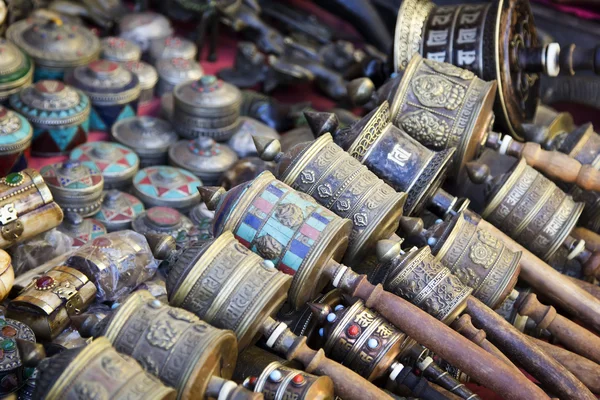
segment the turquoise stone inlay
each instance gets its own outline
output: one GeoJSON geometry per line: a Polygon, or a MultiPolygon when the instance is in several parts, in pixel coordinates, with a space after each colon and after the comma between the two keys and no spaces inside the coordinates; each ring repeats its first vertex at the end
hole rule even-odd
{"type": "Polygon", "coordinates": [[[28,137],[31,133],[32,128],[28,121],[21,115],[14,113],[13,115],[17,117],[21,126],[15,131],[11,133],[7,134],[2,134],[0,129],[0,146],[11,145],[20,142],[28,137]]]}
{"type": "Polygon", "coordinates": [[[107,131],[117,122],[123,119],[137,116],[136,115],[137,105],[137,101],[125,105],[109,106],[94,106],[93,104],[90,117],[90,125],[92,130],[107,131]]]}
{"type": "Polygon", "coordinates": [[[42,80],[58,80],[62,81],[64,78],[64,70],[47,69],[36,65],[34,71],[34,75],[33,79],[35,83],[42,80]]]}

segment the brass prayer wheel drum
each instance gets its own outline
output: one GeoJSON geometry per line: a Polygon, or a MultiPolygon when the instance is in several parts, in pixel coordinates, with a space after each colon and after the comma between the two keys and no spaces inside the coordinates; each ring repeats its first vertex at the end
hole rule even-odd
{"type": "Polygon", "coordinates": [[[30,238],[60,225],[63,218],[63,211],[54,201],[51,191],[38,171],[30,168],[17,173],[12,173],[0,179],[0,249],[6,248],[16,243],[30,238]]]}
{"type": "Polygon", "coordinates": [[[351,228],[351,221],[339,217],[332,212],[321,206],[311,197],[295,190],[275,178],[272,173],[266,171],[257,176],[254,180],[238,186],[223,194],[216,192],[220,200],[215,212],[213,228],[215,238],[225,231],[231,231],[244,246],[251,249],[284,273],[293,276],[288,301],[297,309],[317,296],[325,286],[328,278],[322,273],[326,264],[330,260],[340,261],[347,247],[351,228]]]}
{"type": "Polygon", "coordinates": [[[244,386],[264,395],[266,399],[279,400],[295,399],[302,400],[331,400],[335,399],[333,383],[329,377],[325,376],[317,376],[295,369],[286,366],[278,362],[273,362],[266,367],[258,377],[250,377],[244,381],[244,386]]]}
{"type": "Polygon", "coordinates": [[[473,295],[492,309],[496,308],[504,301],[514,288],[518,279],[520,268],[519,262],[522,253],[509,250],[504,243],[485,230],[478,227],[478,223],[469,220],[464,214],[460,212],[447,223],[439,224],[432,234],[436,241],[431,250],[438,260],[452,272],[465,285],[473,288],[473,295]]]}
{"type": "Polygon", "coordinates": [[[424,59],[420,55],[415,54],[404,71],[398,87],[389,105],[392,123],[427,147],[437,151],[456,147],[450,176],[457,177],[466,162],[475,159],[484,145],[494,119],[494,115],[492,110],[497,86],[495,82],[486,82],[476,77],[471,71],[456,67],[450,64],[424,59]]]}
{"type": "Polygon", "coordinates": [[[486,195],[486,205],[481,215],[485,219],[510,236],[543,260],[547,260],[561,245],[575,226],[584,208],[583,203],[576,203],[571,196],[567,195],[551,181],[535,170],[527,165],[524,159],[520,159],[509,172],[500,177],[495,178],[490,190],[486,195]]]}
{"type": "MultiPolygon", "coordinates": [[[[335,142],[352,156],[367,167],[397,191],[408,193],[404,206],[404,215],[418,215],[427,204],[427,200],[432,196],[441,185],[446,176],[448,168],[455,150],[449,149],[437,152],[428,149],[390,122],[390,110],[387,101],[347,129],[339,129],[335,132],[331,132],[335,142]]],[[[326,132],[315,132],[322,134],[326,132]]]]}
{"type": "Polygon", "coordinates": [[[498,92],[496,97],[495,112],[504,131],[522,140],[523,123],[533,119],[539,96],[539,78],[537,73],[543,70],[550,75],[557,73],[558,48],[555,44],[543,47],[539,45],[532,14],[528,0],[495,0],[489,3],[453,5],[438,7],[428,0],[404,0],[399,10],[396,25],[393,61],[396,72],[406,70],[413,55],[417,53],[428,59],[445,62],[470,70],[486,81],[497,80],[498,92]]]}
{"type": "Polygon", "coordinates": [[[415,343],[414,341],[374,311],[366,307],[362,301],[359,300],[349,307],[338,305],[333,309],[326,310],[330,312],[324,317],[324,326],[322,334],[325,338],[324,351],[333,359],[353,370],[370,381],[381,377],[388,372],[396,360],[403,357],[402,353],[415,343]]]}
{"type": "Polygon", "coordinates": [[[383,285],[385,290],[404,298],[446,324],[450,323],[458,317],[466,307],[466,301],[473,289],[466,286],[434,257],[429,247],[425,246],[420,249],[413,248],[406,253],[398,255],[388,262],[386,268],[388,272],[383,285]]]}
{"type": "Polygon", "coordinates": [[[125,398],[133,400],[173,400],[177,398],[175,390],[164,385],[156,378],[146,372],[134,359],[117,352],[106,338],[100,337],[87,346],[62,352],[41,362],[38,368],[34,398],[54,400],[92,398],[97,399],[110,399],[125,398]]]}
{"type": "MultiPolygon", "coordinates": [[[[294,146],[287,153],[279,155],[277,174],[282,181],[293,188],[311,196],[320,204],[340,216],[352,220],[353,227],[344,261],[349,266],[363,259],[367,251],[374,248],[378,240],[388,238],[396,231],[406,197],[406,193],[399,193],[380,179],[367,168],[334,143],[330,134],[324,134],[314,141],[302,143],[294,146]]],[[[270,158],[268,153],[272,147],[279,148],[279,143],[273,140],[262,153],[262,157],[270,158]]]]}
{"type": "Polygon", "coordinates": [[[264,395],[266,399],[277,400],[335,400],[333,383],[329,377],[312,375],[299,369],[301,364],[283,359],[272,353],[255,346],[252,346],[239,354],[233,380],[240,382],[247,388],[264,395]]]}
{"type": "Polygon", "coordinates": [[[159,301],[146,290],[141,290],[133,293],[120,305],[109,319],[102,333],[113,345],[116,350],[137,360],[148,372],[157,377],[165,384],[176,389],[178,394],[177,399],[197,399],[204,398],[211,377],[215,376],[230,379],[234,371],[237,354],[237,341],[233,332],[215,328],[200,320],[197,316],[185,310],[167,305],[159,301]]]}
{"type": "Polygon", "coordinates": [[[267,317],[274,316],[286,299],[286,295],[290,286],[290,277],[277,271],[273,266],[240,244],[231,233],[226,231],[216,238],[205,242],[192,244],[179,257],[172,267],[167,279],[167,291],[170,305],[190,311],[215,327],[234,330],[241,350],[255,342],[261,335],[261,325],[267,317]]]}

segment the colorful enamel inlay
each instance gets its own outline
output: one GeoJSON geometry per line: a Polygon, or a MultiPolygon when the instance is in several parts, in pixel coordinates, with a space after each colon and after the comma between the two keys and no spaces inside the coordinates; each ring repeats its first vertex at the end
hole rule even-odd
{"type": "Polygon", "coordinates": [[[156,167],[150,167],[140,170],[134,178],[134,184],[139,191],[145,195],[155,198],[172,200],[181,199],[185,199],[189,197],[198,195],[198,187],[202,186],[201,181],[195,176],[189,172],[181,169],[165,166],[160,166],[156,167]]]}
{"type": "Polygon", "coordinates": [[[104,224],[107,224],[131,221],[143,212],[145,208],[140,200],[130,194],[119,192],[118,197],[113,204],[105,202],[99,212],[93,217],[95,218],[104,224]]]}
{"type": "Polygon", "coordinates": [[[255,197],[243,215],[234,232],[235,237],[244,245],[264,258],[272,261],[280,271],[294,276],[330,222],[337,217],[328,210],[311,201],[281,182],[276,180],[269,183],[259,195],[255,197]]]}
{"type": "Polygon", "coordinates": [[[87,222],[83,226],[82,230],[77,232],[77,236],[72,237],[73,241],[72,246],[75,247],[80,247],[92,240],[94,240],[99,237],[107,233],[106,229],[101,222],[95,219],[90,218],[85,220],[87,222]]]}
{"type": "Polygon", "coordinates": [[[138,107],[138,101],[136,101],[122,105],[103,106],[95,105],[92,108],[90,115],[90,126],[92,130],[107,131],[117,122],[124,119],[134,117],[136,116],[138,107]]]}
{"type": "Polygon", "coordinates": [[[139,163],[139,158],[133,151],[119,144],[107,142],[94,142],[84,144],[79,146],[71,152],[70,157],[73,160],[77,160],[90,167],[97,167],[105,177],[116,176],[122,176],[133,169],[138,167],[139,163]]]}
{"type": "Polygon", "coordinates": [[[80,164],[75,161],[66,161],[65,164],[61,163],[49,165],[42,168],[41,173],[46,183],[56,187],[70,189],[86,189],[97,185],[104,181],[99,169],[80,164]],[[67,165],[67,163],[75,163],[72,167],[65,170],[63,170],[63,165],[67,165]]]}

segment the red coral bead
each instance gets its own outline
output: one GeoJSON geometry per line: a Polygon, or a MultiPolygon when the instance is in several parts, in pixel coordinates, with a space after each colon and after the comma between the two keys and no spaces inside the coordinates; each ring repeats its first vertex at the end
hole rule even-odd
{"type": "Polygon", "coordinates": [[[360,328],[356,325],[352,325],[348,328],[347,332],[349,336],[353,337],[357,336],[360,332],[360,328]]]}

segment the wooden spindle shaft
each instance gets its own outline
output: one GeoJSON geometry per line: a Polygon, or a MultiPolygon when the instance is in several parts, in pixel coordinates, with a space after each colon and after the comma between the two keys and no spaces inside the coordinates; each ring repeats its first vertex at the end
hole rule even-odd
{"type": "Polygon", "coordinates": [[[518,300],[516,306],[519,314],[527,316],[537,323],[538,329],[546,329],[567,348],[574,352],[583,356],[597,363],[600,363],[600,338],[583,327],[569,320],[563,316],[557,313],[554,307],[541,304],[534,293],[528,293],[522,300],[518,300]]]}
{"type": "Polygon", "coordinates": [[[543,386],[563,399],[581,400],[585,399],[594,400],[595,396],[571,373],[563,366],[544,352],[498,314],[491,310],[475,297],[471,296],[467,299],[466,312],[470,315],[475,325],[485,330],[491,341],[513,360],[541,382],[543,386]]]}
{"type": "Polygon", "coordinates": [[[580,279],[568,276],[565,277],[572,282],[575,285],[600,301],[600,286],[584,281],[580,279]]]}
{"type": "Polygon", "coordinates": [[[586,248],[593,252],[600,251],[600,235],[586,228],[582,227],[577,227],[571,232],[571,236],[577,239],[584,240],[586,244],[586,248]]]}
{"type": "Polygon", "coordinates": [[[506,154],[518,157],[524,157],[528,165],[538,170],[550,178],[562,181],[566,183],[573,183],[585,190],[600,191],[600,172],[590,165],[583,165],[575,159],[561,152],[543,150],[540,144],[531,142],[521,143],[513,141],[507,150],[506,154]]]}
{"type": "Polygon", "coordinates": [[[492,390],[506,399],[548,399],[547,395],[524,376],[482,349],[428,314],[401,298],[383,290],[381,285],[376,286],[369,283],[366,276],[353,273],[345,273],[339,281],[337,286],[352,297],[357,297],[365,301],[366,306],[375,310],[408,335],[421,344],[427,347],[458,368],[466,372],[476,381],[492,390]]]}
{"type": "Polygon", "coordinates": [[[562,348],[536,338],[530,337],[529,339],[544,350],[544,352],[554,358],[563,365],[570,371],[585,385],[595,394],[600,394],[600,366],[592,361],[586,358],[562,348]]]}
{"type": "Polygon", "coordinates": [[[554,304],[566,309],[572,315],[583,321],[597,332],[600,332],[600,301],[581,288],[520,245],[487,221],[481,220],[478,225],[505,243],[506,247],[515,252],[519,250],[522,254],[520,262],[521,266],[520,278],[527,282],[537,293],[543,293],[545,297],[554,304]]]}
{"type": "Polygon", "coordinates": [[[467,314],[463,314],[451,324],[452,328],[470,340],[486,350],[488,353],[492,354],[504,362],[511,367],[520,372],[516,366],[495,346],[487,340],[485,331],[476,328],[472,323],[471,317],[467,314]]]}

